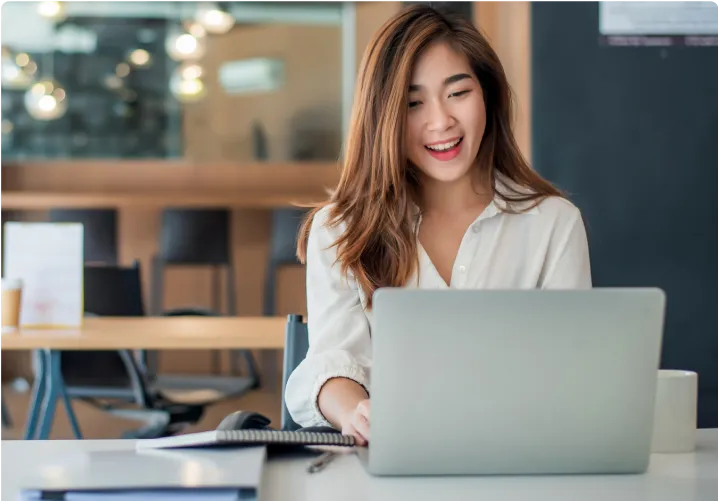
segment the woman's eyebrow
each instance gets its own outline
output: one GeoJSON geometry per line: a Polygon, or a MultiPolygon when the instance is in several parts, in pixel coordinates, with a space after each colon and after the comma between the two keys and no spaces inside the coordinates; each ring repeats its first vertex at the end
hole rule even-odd
{"type": "MultiPolygon", "coordinates": [[[[468,78],[469,79],[473,78],[468,74],[464,73],[460,73],[448,77],[444,80],[443,85],[446,86],[468,78]]],[[[414,92],[418,91],[424,87],[416,83],[409,86],[409,92],[414,92]]]]}

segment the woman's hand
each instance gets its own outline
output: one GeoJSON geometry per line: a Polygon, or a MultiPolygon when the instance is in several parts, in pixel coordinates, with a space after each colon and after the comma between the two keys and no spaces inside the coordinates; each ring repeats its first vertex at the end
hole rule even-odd
{"type": "Polygon", "coordinates": [[[356,445],[365,447],[368,443],[370,434],[370,399],[364,399],[359,402],[354,409],[345,416],[342,420],[341,427],[342,434],[354,436],[356,441],[356,445]]]}

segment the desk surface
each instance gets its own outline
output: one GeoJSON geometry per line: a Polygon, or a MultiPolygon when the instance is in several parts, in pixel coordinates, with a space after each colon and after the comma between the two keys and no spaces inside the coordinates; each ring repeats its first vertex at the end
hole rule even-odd
{"type": "Polygon", "coordinates": [[[83,327],[79,329],[58,330],[52,329],[26,330],[17,333],[3,334],[1,340],[2,350],[28,350],[45,348],[71,350],[161,349],[282,349],[284,345],[286,317],[102,317],[85,319],[83,327]]]}
{"type": "MultiPolygon", "coordinates": [[[[271,460],[266,468],[260,493],[260,501],[335,501],[339,499],[346,501],[432,501],[443,499],[454,501],[527,501],[606,501],[716,501],[718,490],[718,429],[699,430],[699,446],[694,454],[653,455],[648,473],[643,475],[501,477],[373,478],[367,474],[355,456],[350,454],[338,458],[319,473],[311,475],[306,473],[307,459],[271,460]]],[[[108,440],[83,440],[79,441],[2,441],[2,455],[7,459],[2,469],[2,500],[18,500],[18,490],[33,469],[45,464],[57,464],[58,457],[94,450],[108,451],[134,449],[134,441],[108,440]]]]}

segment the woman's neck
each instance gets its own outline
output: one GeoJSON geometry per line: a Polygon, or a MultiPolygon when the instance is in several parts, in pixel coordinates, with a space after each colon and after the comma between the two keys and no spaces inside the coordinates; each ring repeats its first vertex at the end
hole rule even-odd
{"type": "Polygon", "coordinates": [[[493,191],[488,187],[482,186],[478,181],[467,175],[457,181],[450,183],[427,179],[422,179],[421,198],[422,213],[428,215],[452,217],[474,209],[486,207],[493,198],[493,191]]]}

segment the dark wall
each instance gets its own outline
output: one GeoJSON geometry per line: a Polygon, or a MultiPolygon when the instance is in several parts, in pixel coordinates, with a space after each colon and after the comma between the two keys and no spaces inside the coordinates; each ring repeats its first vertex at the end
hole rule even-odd
{"type": "Polygon", "coordinates": [[[595,286],[656,286],[666,290],[668,302],[661,367],[694,370],[699,373],[699,427],[718,427],[718,260],[718,91],[718,47],[610,47],[599,44],[597,2],[538,3],[532,5],[532,48],[533,158],[536,169],[565,189],[584,214],[587,226],[595,286]]]}

